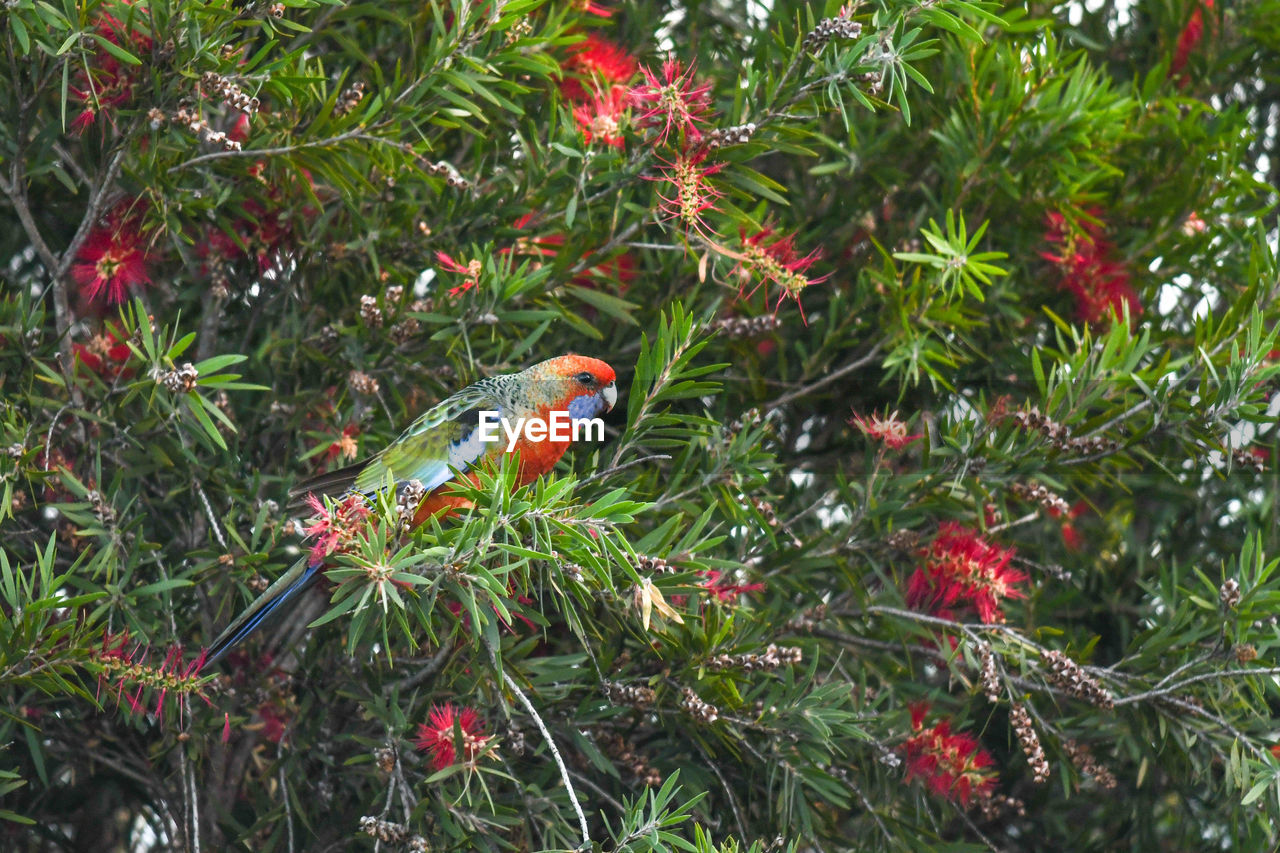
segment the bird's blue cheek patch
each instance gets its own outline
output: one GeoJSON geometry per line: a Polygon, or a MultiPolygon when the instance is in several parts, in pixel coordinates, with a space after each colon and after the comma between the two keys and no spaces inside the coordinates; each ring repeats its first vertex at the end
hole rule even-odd
{"type": "Polygon", "coordinates": [[[576,421],[592,418],[598,414],[602,408],[602,401],[598,395],[583,395],[573,399],[568,405],[567,410],[571,418],[576,421]]]}

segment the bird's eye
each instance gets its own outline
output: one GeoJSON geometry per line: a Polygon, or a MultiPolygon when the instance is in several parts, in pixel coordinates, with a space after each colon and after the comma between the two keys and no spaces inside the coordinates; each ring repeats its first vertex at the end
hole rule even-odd
{"type": "Polygon", "coordinates": [[[589,372],[585,372],[585,371],[576,375],[575,378],[578,382],[585,386],[589,386],[595,383],[595,377],[589,372]]]}

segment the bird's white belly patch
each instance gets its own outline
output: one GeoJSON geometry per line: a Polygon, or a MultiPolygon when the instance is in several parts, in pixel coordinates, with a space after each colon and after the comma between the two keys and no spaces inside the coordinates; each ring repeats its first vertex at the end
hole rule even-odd
{"type": "Polygon", "coordinates": [[[461,469],[469,468],[485,451],[486,445],[480,438],[480,429],[473,428],[469,434],[459,442],[451,444],[449,450],[449,464],[452,468],[461,469]]]}

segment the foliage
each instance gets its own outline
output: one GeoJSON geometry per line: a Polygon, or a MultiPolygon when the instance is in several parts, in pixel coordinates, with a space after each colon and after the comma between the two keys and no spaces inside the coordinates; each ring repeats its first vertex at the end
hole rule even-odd
{"type": "Polygon", "coordinates": [[[1280,645],[1275,454],[1278,380],[1274,108],[1280,3],[1003,4],[981,0],[796,3],[290,2],[13,0],[3,14],[0,273],[0,820],[13,849],[907,850],[1275,849],[1280,803],[1275,725],[1280,645]],[[325,569],[329,584],[211,675],[198,650],[309,546],[286,497],[293,483],[380,450],[421,411],[471,381],[570,351],[609,360],[622,389],[604,443],[579,442],[551,475],[523,487],[508,462],[455,487],[475,508],[412,530],[389,490],[325,569]]]}

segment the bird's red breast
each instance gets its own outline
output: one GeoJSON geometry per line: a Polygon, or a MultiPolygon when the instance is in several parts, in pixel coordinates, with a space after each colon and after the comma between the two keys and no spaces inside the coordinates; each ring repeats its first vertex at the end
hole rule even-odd
{"type": "MultiPolygon", "coordinates": [[[[527,380],[535,385],[530,394],[534,407],[528,416],[540,419],[549,424],[553,412],[566,411],[575,399],[586,394],[604,395],[603,412],[611,409],[616,398],[616,372],[606,362],[586,356],[566,355],[543,362],[526,372],[527,380]],[[589,386],[582,383],[582,379],[588,373],[594,382],[589,386]]],[[[551,471],[568,449],[571,441],[548,438],[534,442],[521,435],[513,450],[519,453],[520,460],[516,484],[523,486],[551,471]]],[[[451,482],[446,482],[427,495],[414,515],[414,524],[419,525],[434,516],[443,516],[473,506],[468,499],[449,493],[451,482]]],[[[478,482],[478,474],[473,471],[464,475],[474,484],[478,482]]]]}

